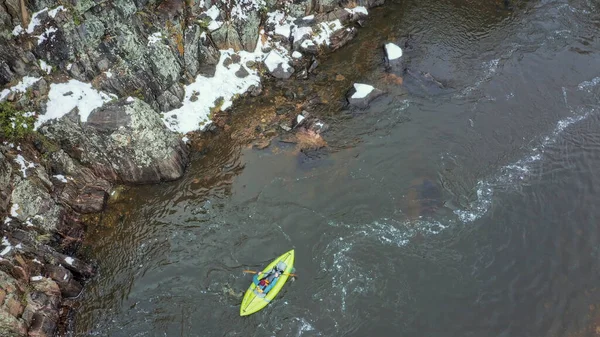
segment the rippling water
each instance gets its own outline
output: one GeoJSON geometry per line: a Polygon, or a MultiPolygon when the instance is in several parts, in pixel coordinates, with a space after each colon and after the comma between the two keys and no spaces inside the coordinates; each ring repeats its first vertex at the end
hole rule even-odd
{"type": "MultiPolygon", "coordinates": [[[[135,188],[124,195],[133,200],[111,205],[112,213],[122,215],[117,222],[107,221],[92,230],[89,240],[91,258],[99,260],[100,274],[87,287],[76,315],[76,335],[85,336],[492,336],[595,336],[600,329],[598,280],[600,275],[599,189],[600,139],[600,3],[585,0],[515,1],[507,8],[503,1],[414,1],[391,3],[371,12],[368,27],[361,29],[358,38],[319,66],[322,72],[342,74],[349,81],[369,82],[389,92],[365,112],[323,111],[332,127],[326,137],[331,152],[308,162],[282,142],[264,150],[250,150],[238,144],[222,143],[205,155],[197,155],[184,179],[173,183],[135,188]],[[238,314],[242,295],[252,279],[241,270],[258,268],[292,247],[296,248],[298,280],[288,284],[266,310],[242,319],[238,314]],[[405,55],[410,71],[429,73],[445,86],[441,89],[406,75],[402,86],[384,71],[380,45],[391,40],[402,44],[410,36],[405,55]]],[[[315,83],[339,98],[344,84],[324,81],[315,83]]]]}

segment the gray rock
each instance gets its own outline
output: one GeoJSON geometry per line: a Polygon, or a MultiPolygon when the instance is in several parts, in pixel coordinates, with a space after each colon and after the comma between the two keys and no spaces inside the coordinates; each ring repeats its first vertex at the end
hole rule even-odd
{"type": "Polygon", "coordinates": [[[180,107],[182,106],[182,104],[178,97],[169,91],[166,91],[156,99],[157,102],[162,112],[166,112],[180,107]]]}
{"type": "Polygon", "coordinates": [[[235,51],[239,51],[243,49],[240,41],[240,37],[234,26],[230,23],[224,23],[219,29],[215,30],[212,34],[212,38],[218,49],[222,50],[231,48],[235,51]]]}
{"type": "Polygon", "coordinates": [[[332,34],[330,38],[331,43],[330,48],[331,51],[335,51],[345,45],[355,37],[358,33],[356,27],[350,27],[345,29],[339,30],[332,34]]]}
{"type": "Polygon", "coordinates": [[[60,223],[63,213],[62,209],[58,206],[50,195],[48,190],[37,183],[32,179],[24,179],[16,183],[12,192],[11,201],[13,205],[19,205],[16,218],[22,222],[28,221],[47,232],[55,230],[60,223]]]}
{"type": "Polygon", "coordinates": [[[362,109],[367,108],[372,101],[377,98],[383,95],[384,92],[376,88],[372,88],[372,90],[367,93],[358,93],[354,85],[348,92],[346,96],[349,104],[352,106],[362,109]]]}
{"type": "Polygon", "coordinates": [[[255,50],[258,39],[259,27],[261,20],[258,11],[251,11],[247,13],[247,17],[245,20],[241,20],[237,25],[238,30],[242,48],[247,51],[251,52],[255,50]]]}
{"type": "Polygon", "coordinates": [[[245,68],[244,66],[240,66],[240,69],[234,73],[239,78],[244,78],[248,76],[249,74],[249,73],[245,68]]]}
{"type": "Polygon", "coordinates": [[[187,28],[184,35],[184,60],[185,70],[190,76],[194,77],[198,73],[200,52],[199,43],[201,32],[201,28],[197,25],[192,25],[187,28]]]}
{"type": "Polygon", "coordinates": [[[397,54],[402,52],[401,48],[397,45],[392,43],[387,43],[383,45],[384,52],[384,56],[386,67],[393,70],[398,71],[403,71],[404,67],[404,56],[397,57],[397,54]]]}
{"type": "Polygon", "coordinates": [[[6,157],[0,152],[0,213],[6,213],[8,209],[12,187],[11,186],[11,177],[13,170],[6,157]]]}
{"type": "Polygon", "coordinates": [[[152,183],[167,180],[173,180],[181,177],[189,159],[188,149],[178,136],[167,129],[160,117],[147,103],[134,98],[134,103],[127,103],[122,100],[106,104],[101,108],[95,110],[90,114],[86,123],[80,123],[71,119],[66,116],[52,123],[40,127],[39,131],[49,137],[67,146],[69,156],[80,161],[84,165],[89,167],[99,176],[111,182],[140,183],[152,183]],[[110,123],[108,116],[123,116],[110,123]]]}
{"type": "Polygon", "coordinates": [[[158,78],[158,82],[169,88],[174,82],[178,80],[180,76],[181,66],[177,58],[169,47],[161,42],[157,42],[150,47],[148,57],[153,74],[158,78]]]}

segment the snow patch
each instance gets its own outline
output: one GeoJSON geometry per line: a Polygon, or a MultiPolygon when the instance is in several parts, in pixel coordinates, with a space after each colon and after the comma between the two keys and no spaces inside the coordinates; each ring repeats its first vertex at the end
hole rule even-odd
{"type": "Polygon", "coordinates": [[[152,34],[148,37],[148,42],[147,46],[148,46],[152,45],[161,40],[162,36],[161,32],[156,32],[152,34]]]}
{"type": "Polygon", "coordinates": [[[256,70],[245,68],[244,65],[249,61],[260,62],[263,55],[261,51],[262,45],[259,37],[255,52],[251,53],[244,51],[237,52],[241,59],[239,63],[230,64],[229,67],[223,66],[225,60],[235,53],[233,49],[223,50],[220,51],[221,55],[213,77],[208,77],[201,75],[197,76],[195,82],[185,87],[185,95],[182,107],[165,113],[163,119],[168,128],[173,131],[180,132],[184,134],[198,129],[202,130],[211,122],[209,118],[210,114],[210,109],[218,102],[222,102],[220,108],[222,110],[229,108],[232,104],[232,100],[234,96],[245,93],[253,85],[257,85],[261,82],[256,70]],[[250,74],[243,78],[239,78],[235,74],[242,66],[250,74]],[[193,96],[197,97],[192,101],[193,96]]]}
{"type": "Polygon", "coordinates": [[[277,69],[280,64],[284,71],[286,71],[290,68],[289,61],[286,55],[275,49],[273,49],[267,56],[264,61],[264,63],[267,67],[270,72],[272,72],[277,69]]]}
{"type": "Polygon", "coordinates": [[[296,119],[297,124],[299,124],[306,118],[302,115],[298,115],[296,119]]]}
{"type": "Polygon", "coordinates": [[[29,168],[33,168],[35,167],[34,163],[30,162],[27,161],[23,156],[19,154],[14,160],[16,162],[20,165],[21,168],[20,169],[23,175],[23,179],[27,177],[26,170],[29,168]]]}
{"type": "Polygon", "coordinates": [[[182,139],[183,142],[187,144],[189,140],[190,139],[186,136],[185,135],[182,139]]]}
{"type": "Polygon", "coordinates": [[[293,30],[293,39],[294,43],[297,41],[299,41],[308,36],[309,38],[313,33],[313,31],[311,27],[295,27],[293,30]]]}
{"type": "Polygon", "coordinates": [[[368,15],[368,13],[367,9],[363,6],[358,6],[356,7],[351,9],[347,8],[345,8],[346,11],[354,15],[359,13],[361,14],[368,15]]]}
{"type": "Polygon", "coordinates": [[[313,39],[314,42],[319,45],[330,45],[330,38],[333,33],[343,28],[343,26],[338,18],[336,20],[328,22],[323,22],[319,24],[321,30],[313,39]]]}
{"type": "Polygon", "coordinates": [[[370,85],[367,84],[355,83],[354,86],[356,92],[350,97],[356,99],[360,99],[365,97],[371,93],[374,89],[374,87],[370,85]]]}
{"type": "Polygon", "coordinates": [[[302,58],[303,55],[301,55],[303,54],[297,51],[295,51],[292,53],[292,57],[297,59],[302,58]]]}
{"type": "Polygon", "coordinates": [[[50,27],[46,29],[41,35],[37,36],[38,38],[38,45],[40,45],[46,41],[47,40],[48,40],[52,41],[54,38],[54,34],[57,30],[58,29],[54,27],[50,27]]]}
{"type": "Polygon", "coordinates": [[[8,246],[4,248],[5,249],[1,251],[3,252],[0,252],[0,256],[4,256],[10,252],[12,248],[12,246],[8,246]]]}
{"type": "Polygon", "coordinates": [[[282,11],[278,10],[267,14],[268,18],[267,20],[267,24],[271,24],[275,26],[274,33],[277,35],[284,36],[282,37],[289,38],[292,30],[292,24],[296,18],[288,15],[282,11]]]}
{"type": "Polygon", "coordinates": [[[86,122],[89,115],[93,110],[101,106],[113,98],[107,94],[93,88],[90,83],[85,83],[72,79],[68,82],[64,83],[52,84],[49,91],[46,113],[39,116],[34,128],[36,129],[45,122],[50,120],[60,118],[77,107],[82,122],[86,122]]]}
{"type": "Polygon", "coordinates": [[[394,60],[399,58],[402,57],[403,53],[402,49],[400,47],[393,43],[387,43],[385,46],[386,53],[389,60],[394,60]]]}
{"type": "Polygon", "coordinates": [[[55,18],[56,14],[60,11],[68,11],[61,5],[57,7],[49,11],[48,10],[48,15],[53,18],[55,18]]]}
{"type": "Polygon", "coordinates": [[[31,281],[39,281],[43,279],[43,276],[38,276],[40,275],[31,277],[31,281]]]}
{"type": "Polygon", "coordinates": [[[212,20],[209,24],[207,28],[211,31],[217,30],[218,29],[222,26],[223,22],[221,21],[215,20],[219,17],[220,13],[220,12],[219,8],[215,5],[214,5],[209,9],[207,10],[205,14],[209,16],[212,20]]]}
{"type": "Polygon", "coordinates": [[[113,76],[112,72],[108,71],[106,71],[105,74],[107,78],[112,78],[113,76]]]}
{"type": "Polygon", "coordinates": [[[44,60],[40,60],[39,62],[40,64],[40,68],[48,74],[50,74],[52,70],[52,66],[48,65],[44,60]]]}
{"type": "Polygon", "coordinates": [[[65,257],[64,260],[67,264],[72,265],[72,264],[74,261],[75,260],[71,257],[65,257]]]}
{"type": "Polygon", "coordinates": [[[60,181],[64,183],[67,183],[67,180],[64,175],[57,174],[59,175],[53,175],[53,177],[60,181]]]}
{"type": "Polygon", "coordinates": [[[13,91],[19,93],[24,93],[31,86],[41,79],[41,77],[33,77],[25,76],[18,84],[10,88],[2,90],[2,92],[0,92],[0,101],[1,101],[6,97],[13,91]]]}
{"type": "Polygon", "coordinates": [[[126,102],[129,102],[130,103],[135,101],[133,97],[129,96],[126,100],[126,102]]]}
{"type": "Polygon", "coordinates": [[[311,15],[303,17],[303,20],[306,21],[310,21],[314,20],[315,16],[314,15],[311,15]]]}

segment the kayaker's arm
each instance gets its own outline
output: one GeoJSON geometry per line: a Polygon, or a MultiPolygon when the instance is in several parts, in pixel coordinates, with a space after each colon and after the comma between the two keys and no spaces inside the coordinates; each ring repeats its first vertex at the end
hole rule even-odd
{"type": "Polygon", "coordinates": [[[258,280],[259,275],[257,274],[256,275],[255,274],[253,278],[253,282],[257,287],[259,283],[259,278],[258,280]]]}

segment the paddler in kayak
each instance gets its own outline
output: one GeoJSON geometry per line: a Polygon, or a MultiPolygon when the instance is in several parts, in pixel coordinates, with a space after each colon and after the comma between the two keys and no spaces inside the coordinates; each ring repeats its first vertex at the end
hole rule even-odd
{"type": "Polygon", "coordinates": [[[266,273],[259,272],[254,276],[253,281],[256,286],[258,291],[262,293],[267,294],[276,283],[280,275],[284,273],[286,266],[284,262],[279,262],[272,270],[266,273]]]}

